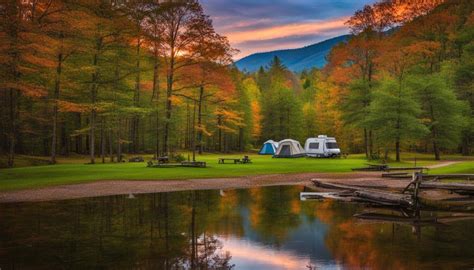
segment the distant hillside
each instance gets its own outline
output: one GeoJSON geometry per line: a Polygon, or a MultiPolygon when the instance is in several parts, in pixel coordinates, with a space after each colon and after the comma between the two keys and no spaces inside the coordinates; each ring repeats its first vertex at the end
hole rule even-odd
{"type": "Polygon", "coordinates": [[[245,70],[249,72],[256,72],[261,66],[265,66],[277,55],[282,61],[282,63],[292,71],[297,72],[314,67],[322,68],[326,63],[326,58],[332,47],[341,42],[346,41],[349,37],[349,35],[343,35],[308,46],[302,48],[294,49],[281,50],[262,53],[258,53],[250,55],[241,59],[236,62],[237,67],[241,70],[245,70]]]}

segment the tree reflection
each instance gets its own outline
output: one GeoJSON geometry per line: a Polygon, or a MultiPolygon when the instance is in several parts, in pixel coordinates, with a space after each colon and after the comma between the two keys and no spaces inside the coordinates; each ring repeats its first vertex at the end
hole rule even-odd
{"type": "Polygon", "coordinates": [[[116,196],[54,202],[9,204],[0,205],[0,268],[41,268],[48,269],[67,268],[88,269],[92,268],[189,269],[232,269],[232,251],[239,260],[246,259],[255,263],[273,262],[272,266],[298,265],[302,257],[311,260],[309,266],[319,267],[318,262],[323,261],[349,268],[402,269],[430,268],[439,264],[446,268],[462,268],[474,264],[474,251],[472,221],[461,221],[450,226],[424,227],[414,235],[410,226],[387,222],[381,223],[361,222],[352,215],[361,210],[361,206],[330,201],[299,201],[299,187],[273,187],[260,189],[217,191],[198,191],[137,195],[134,200],[123,196],[116,196]],[[279,258],[274,258],[276,249],[279,253],[279,258]],[[260,256],[261,261],[251,259],[260,256]]]}
{"type": "Polygon", "coordinates": [[[134,199],[128,199],[124,196],[118,196],[59,202],[36,203],[3,205],[0,214],[0,267],[25,268],[77,268],[81,269],[98,268],[141,268],[174,269],[192,268],[197,269],[229,269],[233,266],[229,263],[231,255],[222,251],[222,244],[214,235],[206,233],[206,220],[212,222],[212,213],[216,212],[217,204],[211,201],[215,196],[210,192],[202,196],[187,192],[174,197],[167,193],[138,196],[134,199]]]}

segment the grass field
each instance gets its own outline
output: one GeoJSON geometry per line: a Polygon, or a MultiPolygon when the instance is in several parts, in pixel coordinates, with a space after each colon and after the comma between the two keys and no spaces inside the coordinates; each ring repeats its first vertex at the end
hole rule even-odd
{"type": "Polygon", "coordinates": [[[444,167],[433,169],[432,169],[428,172],[431,174],[474,174],[474,161],[467,161],[463,162],[444,167]]]}
{"type": "MultiPolygon", "coordinates": [[[[0,170],[0,191],[4,191],[31,188],[36,188],[57,185],[82,183],[100,180],[151,180],[174,179],[209,178],[235,177],[239,176],[278,173],[329,172],[350,172],[351,168],[362,167],[367,163],[363,155],[352,155],[346,159],[311,159],[307,158],[289,159],[274,159],[270,156],[249,155],[253,162],[252,164],[218,164],[217,158],[225,155],[206,154],[196,159],[207,162],[209,168],[147,168],[145,163],[126,163],[118,164],[112,163],[89,165],[85,164],[87,159],[80,157],[59,160],[61,164],[55,165],[34,166],[0,170]]],[[[474,161],[470,160],[445,168],[440,168],[432,171],[438,173],[474,173],[474,161]]],[[[425,166],[437,163],[429,156],[416,155],[417,166],[425,166]]],[[[396,166],[414,166],[414,154],[406,154],[406,161],[399,163],[391,163],[396,166]]],[[[224,156],[228,157],[242,158],[243,154],[224,156]]]]}

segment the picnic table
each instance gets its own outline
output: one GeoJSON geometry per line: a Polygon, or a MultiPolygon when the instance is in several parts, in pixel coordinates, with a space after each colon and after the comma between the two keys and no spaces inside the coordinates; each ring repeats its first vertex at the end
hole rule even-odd
{"type": "Polygon", "coordinates": [[[164,157],[159,157],[155,160],[160,164],[169,163],[169,158],[166,156],[162,156],[164,157]]]}
{"type": "Polygon", "coordinates": [[[218,161],[219,164],[225,164],[225,161],[230,161],[234,163],[235,164],[241,163],[241,160],[238,158],[219,158],[218,161]]]}
{"type": "Polygon", "coordinates": [[[218,161],[219,164],[225,164],[226,161],[229,161],[234,163],[235,164],[246,164],[251,163],[251,158],[250,160],[248,156],[243,156],[245,157],[241,159],[239,158],[219,158],[218,161]]]}

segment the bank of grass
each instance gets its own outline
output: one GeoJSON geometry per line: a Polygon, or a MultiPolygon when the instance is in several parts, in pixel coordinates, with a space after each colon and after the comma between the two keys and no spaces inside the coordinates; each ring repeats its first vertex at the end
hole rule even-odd
{"type": "Polygon", "coordinates": [[[474,161],[464,161],[459,163],[458,163],[448,166],[429,170],[428,174],[474,174],[474,161]]]}
{"type": "MultiPolygon", "coordinates": [[[[230,155],[214,154],[206,154],[196,159],[207,162],[209,168],[147,168],[145,163],[112,163],[89,165],[85,164],[88,160],[84,157],[76,157],[59,160],[60,164],[28,167],[22,167],[0,170],[0,191],[4,191],[44,187],[58,185],[84,183],[101,180],[149,180],[211,178],[236,177],[250,175],[286,173],[325,172],[329,173],[342,172],[350,172],[352,168],[363,167],[367,162],[363,155],[351,155],[346,159],[312,159],[308,158],[288,159],[275,159],[270,156],[249,155],[253,162],[252,164],[217,164],[218,157],[242,158],[243,154],[230,155]]],[[[437,162],[427,157],[417,156],[417,166],[426,166],[437,162]]],[[[395,166],[414,166],[414,159],[409,158],[405,161],[400,163],[389,163],[395,166]]],[[[467,162],[469,167],[472,162],[467,162]]]]}

